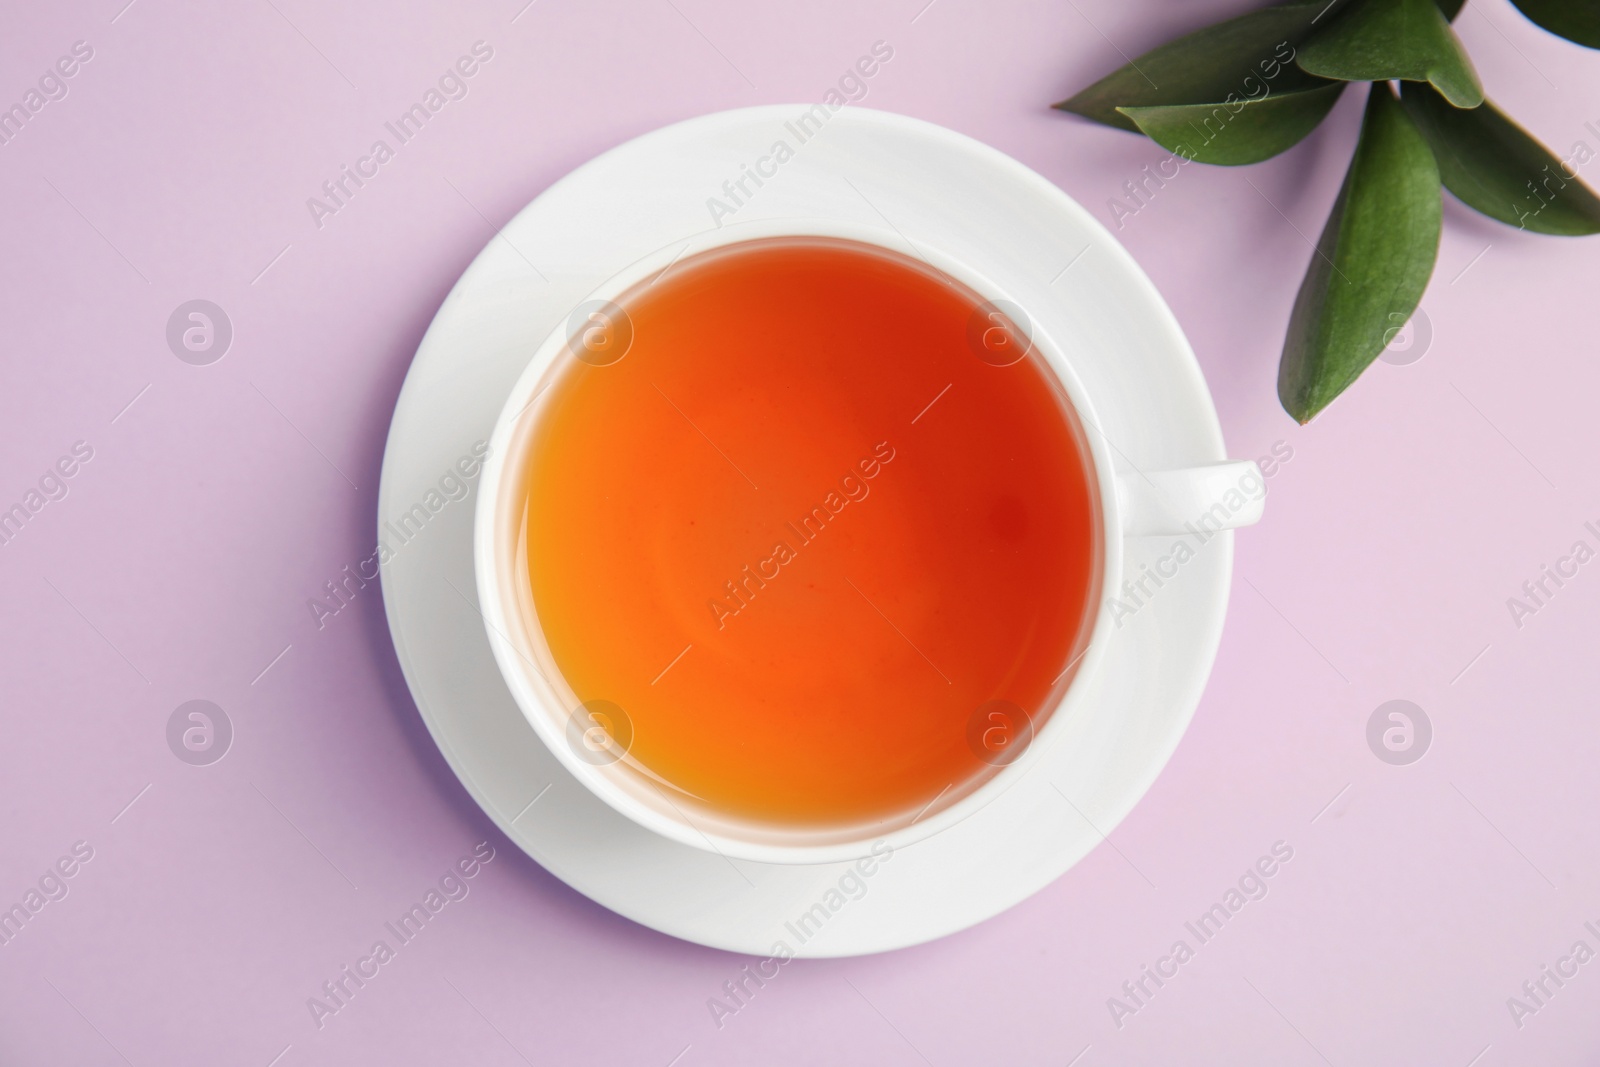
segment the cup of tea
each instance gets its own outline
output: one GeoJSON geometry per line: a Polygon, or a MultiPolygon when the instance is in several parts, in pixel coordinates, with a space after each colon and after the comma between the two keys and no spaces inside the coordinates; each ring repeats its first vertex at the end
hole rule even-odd
{"type": "Polygon", "coordinates": [[[946,254],[873,227],[807,219],[734,224],[635,262],[585,298],[539,347],[508,397],[491,438],[474,523],[478,595],[494,656],[515,700],[543,742],[582,785],[641,826],[693,847],[766,863],[827,863],[910,844],[956,824],[1030,771],[1070,717],[1086,711],[1087,684],[1115,637],[1127,582],[1159,595],[1146,575],[1123,575],[1124,539],[1160,533],[1215,532],[1257,520],[1265,487],[1253,463],[1216,463],[1183,470],[1137,471],[1100,432],[1094,406],[1064,349],[988,278],[946,254]]]}

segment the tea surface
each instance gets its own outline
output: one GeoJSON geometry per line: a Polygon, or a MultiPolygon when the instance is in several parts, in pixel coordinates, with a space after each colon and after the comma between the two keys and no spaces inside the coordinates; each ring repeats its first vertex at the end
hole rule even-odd
{"type": "Polygon", "coordinates": [[[1005,367],[978,355],[987,324],[974,296],[917,260],[851,241],[788,238],[748,242],[685,259],[621,299],[633,336],[621,360],[599,367],[568,356],[543,398],[527,445],[525,535],[531,602],[560,673],[580,701],[611,701],[631,722],[631,758],[714,810],[792,825],[833,825],[904,816],[969,789],[995,770],[996,754],[1026,731],[991,716],[990,701],[1012,702],[1041,723],[1087,633],[1099,551],[1093,478],[1074,415],[1036,354],[1005,367]]]}

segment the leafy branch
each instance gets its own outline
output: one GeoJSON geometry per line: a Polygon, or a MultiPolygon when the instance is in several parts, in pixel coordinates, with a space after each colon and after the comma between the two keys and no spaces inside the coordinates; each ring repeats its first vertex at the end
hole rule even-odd
{"type": "MultiPolygon", "coordinates": [[[[1600,232],[1600,198],[1577,178],[1576,169],[1553,154],[1486,98],[1477,73],[1451,24],[1466,0],[1293,0],[1204,28],[1146,53],[1055,107],[1119,129],[1144,134],[1183,160],[1222,165],[1251,165],[1298,145],[1327,115],[1348,83],[1371,82],[1358,146],[1294,302],[1280,361],[1278,391],[1283,406],[1299,423],[1309,422],[1356,380],[1415,311],[1433,271],[1440,239],[1443,188],[1473,209],[1508,225],[1544,234],[1585,235],[1600,232]]],[[[1512,0],[1536,25],[1585,47],[1600,48],[1600,0],[1512,0]]]]}

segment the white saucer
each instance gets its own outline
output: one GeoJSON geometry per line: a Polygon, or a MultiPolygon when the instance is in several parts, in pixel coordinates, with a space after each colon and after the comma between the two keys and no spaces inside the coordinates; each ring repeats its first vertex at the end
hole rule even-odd
{"type": "MultiPolygon", "coordinates": [[[[479,805],[529,855],[580,893],[640,923],[691,942],[767,957],[781,944],[797,956],[842,956],[896,949],[962,930],[1019,902],[1068,870],[1126,815],[1162,769],[1193,714],[1213,661],[1226,608],[1232,559],[1232,534],[1218,534],[1121,627],[1090,685],[1103,714],[1076,716],[1029,773],[971,818],[853,876],[850,864],[794,867],[731,860],[650,834],[586,791],[542,745],[501,680],[475,603],[471,501],[445,503],[403,547],[384,524],[412,509],[491,429],[511,386],[543,338],[594,288],[628,263],[713,226],[707,201],[766,154],[810,105],[780,105],[718,113],[641,136],[580,167],[532,202],[480,254],[448,296],[422,342],[401,393],[386,447],[379,501],[380,536],[396,554],[383,569],[384,598],[398,657],[420,712],[446,759],[479,805]]],[[[805,216],[888,226],[916,247],[940,248],[996,280],[1056,337],[1096,404],[1112,450],[1130,470],[1172,469],[1225,459],[1214,407],[1188,343],[1149,280],[1103,227],[1051,183],[997,151],[937,125],[849,106],[837,113],[737,210],[732,220],[805,216]]],[[[1174,537],[1127,539],[1127,573],[1168,553],[1174,537]]]]}

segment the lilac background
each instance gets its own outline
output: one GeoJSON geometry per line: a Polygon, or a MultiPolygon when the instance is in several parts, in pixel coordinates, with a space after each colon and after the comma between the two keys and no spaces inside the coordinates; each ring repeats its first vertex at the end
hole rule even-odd
{"type": "MultiPolygon", "coordinates": [[[[1596,621],[1600,564],[1590,564],[1519,630],[1505,601],[1600,519],[1594,423],[1596,244],[1522,235],[1448,203],[1439,266],[1424,303],[1433,339],[1420,363],[1377,366],[1312,428],[1295,427],[1274,398],[1275,366],[1286,313],[1355,139],[1356,93],[1295,153],[1250,169],[1188,167],[1118,232],[1175,309],[1212,384],[1232,455],[1253,458],[1288,443],[1264,524],[1240,535],[1232,612],[1210,689],[1170,767],[1106,846],[1026,903],[973,931],[880,958],[791,964],[719,1031],[705,1003],[747,961],[640,929],[572,892],[506,843],[460,789],[422,727],[394,659],[376,586],[318,631],[305,601],[370,548],[384,434],[409,358],[445,292],[497,227],[551,182],[595,153],[667,122],[738,105],[816,99],[879,38],[895,47],[864,103],[942,123],[1014,154],[1112,223],[1107,201],[1162,150],[1044,106],[1164,38],[1237,10],[1232,0],[1072,0],[718,5],[711,0],[362,2],[73,0],[10,9],[0,41],[0,102],[10,104],[79,39],[96,54],[0,155],[0,193],[8,207],[0,296],[7,387],[0,395],[0,509],[12,505],[80,438],[95,456],[0,554],[0,906],[10,906],[79,839],[95,856],[0,954],[0,1064],[634,1063],[978,1063],[1581,1064],[1600,1053],[1600,962],[1587,965],[1519,1030],[1505,1002],[1600,920],[1596,621]],[[457,859],[486,839],[498,855],[419,937],[318,1031],[305,1004],[457,859]],[[317,229],[304,204],[480,38],[495,58],[348,206],[317,229]],[[1251,904],[1119,1030],[1106,1004],[1280,838],[1296,852],[1251,904]],[[196,296],[224,306],[236,332],[225,359],[201,368],[174,359],[163,337],[168,314],[196,296]],[[194,697],[220,703],[237,731],[225,760],[192,768],[167,750],[167,717],[194,697]],[[1436,737],[1421,763],[1385,766],[1364,740],[1372,709],[1402,696],[1427,709],[1436,737]]],[[[1472,0],[1458,23],[1492,95],[1554,147],[1599,146],[1600,57],[1542,33],[1501,0],[1472,0]]]]}

